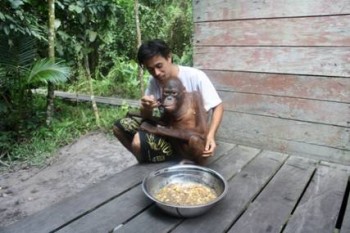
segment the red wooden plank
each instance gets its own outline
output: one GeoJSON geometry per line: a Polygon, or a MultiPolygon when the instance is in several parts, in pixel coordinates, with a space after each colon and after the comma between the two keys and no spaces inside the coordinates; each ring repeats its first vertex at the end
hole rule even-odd
{"type": "Polygon", "coordinates": [[[344,15],[342,16],[295,18],[271,19],[250,20],[228,21],[223,21],[200,23],[195,24],[195,45],[212,45],[216,46],[221,45],[237,45],[253,46],[257,45],[274,46],[350,46],[350,15],[344,15]]]}
{"type": "Polygon", "coordinates": [[[350,103],[350,78],[335,78],[311,76],[302,76],[279,74],[253,73],[247,72],[234,72],[222,71],[204,70],[218,90],[224,90],[249,93],[260,94],[284,96],[332,101],[346,102],[350,103]]]}
{"type": "Polygon", "coordinates": [[[337,76],[350,77],[350,47],[345,47],[341,48],[335,47],[255,47],[195,47],[194,56],[195,66],[202,69],[241,71],[267,72],[272,73],[305,74],[314,75],[337,76]]]}
{"type": "Polygon", "coordinates": [[[240,93],[224,92],[219,93],[224,102],[225,111],[226,110],[268,116],[311,122],[350,127],[350,103],[348,104],[324,101],[313,100],[294,98],[261,95],[240,93]]]}
{"type": "Polygon", "coordinates": [[[257,0],[253,1],[249,0],[218,0],[214,1],[210,0],[197,0],[193,2],[194,21],[201,21],[226,20],[237,19],[260,18],[289,17],[311,16],[324,15],[329,15],[350,14],[350,0],[310,0],[306,1],[302,0],[257,0]]]}

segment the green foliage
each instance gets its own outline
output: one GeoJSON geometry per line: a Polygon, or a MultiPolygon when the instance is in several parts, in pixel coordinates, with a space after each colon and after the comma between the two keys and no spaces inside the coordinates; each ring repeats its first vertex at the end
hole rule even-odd
{"type": "Polygon", "coordinates": [[[0,33],[9,37],[21,35],[24,36],[28,36],[36,38],[40,40],[46,40],[44,32],[45,32],[45,28],[41,21],[42,18],[37,16],[39,15],[34,12],[40,7],[34,7],[37,6],[37,2],[33,0],[32,1],[24,0],[2,0],[0,3],[0,33]]]}
{"type": "Polygon", "coordinates": [[[70,71],[69,67],[65,66],[62,61],[58,62],[55,63],[50,60],[46,59],[41,59],[34,63],[33,67],[29,70],[29,74],[27,78],[27,82],[32,86],[39,86],[44,84],[48,84],[48,82],[50,82],[54,84],[57,84],[62,83],[67,81],[70,73],[70,71]]]}
{"type": "MultiPolygon", "coordinates": [[[[11,134],[13,138],[17,140],[22,140],[24,131],[31,130],[29,119],[37,114],[33,102],[32,93],[31,89],[45,85],[49,81],[53,83],[61,83],[67,80],[69,73],[69,68],[62,63],[55,63],[46,59],[41,59],[37,60],[38,57],[34,38],[24,37],[14,37],[6,41],[12,41],[12,43],[0,43],[0,92],[0,112],[2,119],[0,126],[1,131],[5,132],[8,139],[11,134]]],[[[35,125],[32,127],[35,129],[35,125]]]]}
{"type": "MultiPolygon", "coordinates": [[[[45,116],[46,102],[44,97],[36,96],[34,102],[38,113],[35,118],[30,119],[30,125],[37,127],[26,131],[26,133],[21,141],[14,141],[11,135],[1,132],[0,137],[0,149],[2,157],[2,161],[9,164],[20,161],[25,161],[31,165],[43,165],[48,157],[60,147],[68,144],[72,142],[82,135],[86,134],[88,132],[101,129],[96,126],[94,117],[95,117],[89,103],[69,103],[57,100],[55,110],[56,112],[55,117],[50,128],[47,128],[45,124],[45,116]]],[[[111,132],[111,127],[116,119],[125,115],[129,106],[114,107],[102,105],[103,106],[99,106],[102,129],[107,132],[111,132]]]]}
{"type": "MultiPolygon", "coordinates": [[[[139,88],[140,81],[137,78],[137,74],[138,64],[134,61],[128,61],[125,59],[120,58],[116,58],[113,62],[113,66],[106,75],[100,74],[100,78],[92,81],[93,82],[94,94],[100,96],[115,96],[127,98],[132,98],[137,99],[141,97],[141,94],[139,88]]],[[[73,83],[69,86],[61,87],[65,91],[77,93],[89,93],[89,89],[88,80],[84,79],[78,79],[73,83]]],[[[147,80],[147,74],[145,74],[144,81],[145,83],[147,80]]]]}
{"type": "MultiPolygon", "coordinates": [[[[42,58],[47,56],[47,33],[48,11],[47,1],[37,0],[1,0],[0,5],[0,112],[2,119],[0,123],[0,159],[4,154],[10,159],[25,160],[32,156],[37,159],[32,161],[41,161],[54,148],[65,143],[85,132],[96,129],[93,111],[89,108],[82,110],[80,106],[61,105],[56,106],[56,117],[51,128],[44,126],[46,100],[39,101],[32,93],[31,89],[44,86],[50,81],[58,85],[62,89],[77,92],[89,93],[89,87],[86,82],[86,72],[83,61],[87,57],[93,81],[95,95],[140,98],[140,83],[137,77],[137,65],[135,61],[137,50],[134,8],[134,2],[129,0],[55,0],[56,55],[57,61],[66,60],[71,70],[61,62],[54,63],[42,58]]],[[[157,38],[165,39],[173,49],[174,62],[185,65],[192,65],[192,0],[171,1],[167,0],[139,0],[139,11],[142,41],[157,38]]],[[[113,108],[100,108],[101,122],[106,128],[111,129],[111,117],[125,111],[113,108]]],[[[148,74],[143,78],[146,83],[148,74]]]]}

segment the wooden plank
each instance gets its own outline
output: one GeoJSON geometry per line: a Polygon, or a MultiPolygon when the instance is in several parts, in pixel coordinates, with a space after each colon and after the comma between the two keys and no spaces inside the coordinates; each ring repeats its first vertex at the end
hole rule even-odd
{"type": "Polygon", "coordinates": [[[297,208],[289,220],[285,229],[283,232],[288,233],[333,233],[335,229],[336,223],[347,185],[349,176],[346,172],[324,166],[319,166],[297,208]]]}
{"type": "MultiPolygon", "coordinates": [[[[122,225],[123,223],[139,213],[149,206],[150,206],[151,202],[145,197],[141,189],[140,185],[133,188],[122,195],[104,205],[79,219],[58,231],[59,232],[73,232],[77,233],[82,232],[109,232],[117,226],[122,225]],[[119,210],[123,210],[122,212],[119,210]]],[[[223,143],[219,143],[216,152],[217,156],[211,160],[215,161],[226,155],[234,148],[234,144],[223,143]]],[[[166,221],[166,218],[163,219],[166,221]]]]}
{"type": "MultiPolygon", "coordinates": [[[[87,218],[86,214],[101,206],[105,208],[105,203],[117,197],[116,201],[120,198],[128,198],[126,197],[118,197],[128,190],[140,184],[145,176],[151,171],[174,164],[173,162],[170,163],[144,164],[133,166],[119,173],[107,180],[89,188],[74,196],[62,201],[57,204],[47,208],[40,212],[15,223],[3,229],[0,228],[0,232],[14,232],[18,233],[23,232],[32,232],[41,233],[54,231],[62,227],[67,223],[72,221],[85,222],[87,218]]],[[[218,142],[216,154],[211,160],[214,161],[218,159],[225,154],[235,146],[232,143],[218,142]]],[[[100,217],[100,211],[97,211],[95,216],[100,217]]],[[[136,210],[131,208],[129,214],[136,210]]],[[[140,202],[143,207],[145,202],[140,202]]],[[[107,217],[105,221],[110,221],[107,217]]],[[[74,222],[73,227],[77,226],[74,222]]],[[[122,201],[120,205],[124,205],[122,201]]],[[[91,227],[91,229],[96,229],[91,227]]]]}
{"type": "Polygon", "coordinates": [[[350,166],[342,164],[337,163],[333,163],[325,161],[320,161],[320,163],[319,164],[323,166],[329,167],[333,169],[335,169],[341,171],[348,172],[346,173],[350,174],[350,166]]]}
{"type": "MultiPolygon", "coordinates": [[[[154,207],[144,212],[128,222],[126,224],[114,231],[118,233],[127,232],[168,232],[182,220],[182,219],[165,216],[159,209],[154,207]]],[[[224,156],[218,160],[214,163],[209,165],[209,167],[219,172],[225,179],[229,179],[237,173],[258,154],[259,150],[254,148],[238,146],[231,150],[224,156]]]]}
{"type": "Polygon", "coordinates": [[[288,142],[299,142],[321,146],[341,149],[350,150],[350,139],[349,128],[340,127],[328,125],[316,124],[305,122],[276,118],[254,115],[225,111],[222,122],[221,124],[226,127],[220,127],[217,135],[221,138],[231,138],[233,142],[241,136],[248,135],[257,139],[259,138],[266,137],[265,142],[271,142],[276,140],[274,139],[282,140],[288,142]]]}
{"type": "Polygon", "coordinates": [[[220,140],[231,142],[242,142],[241,145],[247,145],[274,151],[278,151],[284,153],[288,153],[291,155],[296,155],[301,156],[307,158],[318,160],[322,160],[334,163],[341,163],[345,165],[350,165],[350,150],[343,150],[327,147],[310,144],[307,144],[302,142],[281,140],[282,139],[271,139],[271,140],[266,137],[254,137],[254,135],[239,134],[234,138],[220,138],[220,140]]]}
{"type": "Polygon", "coordinates": [[[331,101],[344,102],[350,103],[350,78],[340,78],[316,76],[304,76],[281,74],[258,73],[244,72],[234,72],[210,70],[204,70],[215,86],[218,90],[260,94],[283,96],[331,101]]]}
{"type": "Polygon", "coordinates": [[[306,1],[300,0],[258,0],[254,1],[240,0],[218,0],[214,1],[208,0],[197,0],[193,2],[194,22],[204,21],[242,19],[268,18],[283,17],[317,16],[322,15],[329,15],[350,14],[350,4],[349,0],[328,1],[329,0],[310,0],[306,1]]]}
{"type": "MultiPolygon", "coordinates": [[[[350,202],[349,193],[347,193],[347,201],[345,198],[345,212],[342,220],[342,224],[340,227],[340,233],[350,233],[350,202]]],[[[341,172],[345,172],[348,174],[350,174],[350,166],[347,166],[343,164],[330,163],[325,161],[320,161],[320,165],[325,166],[338,171],[341,172]]],[[[346,188],[349,189],[345,192],[349,192],[350,186],[350,176],[347,182],[348,187],[346,188]]]]}
{"type": "Polygon", "coordinates": [[[228,232],[242,233],[251,232],[257,233],[262,232],[280,232],[280,231],[288,218],[313,173],[315,166],[312,162],[301,158],[291,157],[273,178],[256,199],[249,206],[247,210],[238,220],[228,232]]]}
{"type": "Polygon", "coordinates": [[[225,110],[253,114],[258,115],[269,116],[287,119],[311,122],[348,127],[350,127],[350,104],[315,100],[285,97],[260,95],[254,94],[239,93],[223,91],[220,91],[219,94],[223,101],[225,110]]]}
{"type": "Polygon", "coordinates": [[[185,221],[172,231],[172,233],[186,233],[190,232],[192,233],[213,232],[217,233],[226,231],[245,209],[249,203],[259,192],[277,171],[285,160],[286,160],[287,156],[283,154],[280,154],[268,151],[264,151],[245,167],[241,171],[229,181],[229,189],[225,199],[212,209],[210,215],[204,215],[198,218],[186,219],[185,221]]]}
{"type": "Polygon", "coordinates": [[[350,15],[343,15],[341,16],[313,17],[299,18],[267,19],[249,20],[227,21],[205,22],[195,24],[195,36],[194,41],[196,46],[273,46],[350,46],[350,29],[349,27],[350,15]]]}
{"type": "MultiPolygon", "coordinates": [[[[227,152],[224,156],[212,164],[209,165],[209,167],[219,172],[225,179],[229,179],[237,173],[258,154],[260,150],[254,148],[242,146],[238,146],[227,152]]],[[[170,224],[169,223],[168,217],[164,217],[166,221],[162,221],[163,217],[159,220],[159,214],[157,214],[157,208],[151,208],[130,221],[115,232],[166,232],[173,228],[175,225],[179,223],[180,219],[170,224]],[[147,223],[148,227],[141,227],[147,223]]]]}
{"type": "Polygon", "coordinates": [[[112,233],[120,233],[124,232],[128,233],[135,232],[140,233],[145,232],[143,233],[160,232],[169,232],[173,226],[181,222],[181,219],[169,215],[160,210],[157,206],[153,205],[152,207],[147,210],[147,214],[142,214],[136,217],[136,218],[125,224],[117,226],[112,233]],[[158,231],[161,227],[163,231],[158,231]]]}
{"type": "Polygon", "coordinates": [[[173,227],[181,222],[181,219],[169,215],[160,210],[159,208],[154,205],[143,213],[137,216],[133,219],[125,224],[119,225],[114,229],[113,233],[120,233],[125,232],[127,233],[132,232],[136,232],[140,233],[142,232],[146,233],[153,232],[169,232],[173,227]]]}
{"type": "MultiPolygon", "coordinates": [[[[153,205],[151,208],[126,223],[119,226],[112,232],[119,232],[117,233],[126,232],[167,232],[169,231],[182,220],[178,218],[175,218],[163,213],[160,209],[153,205]]],[[[226,180],[238,172],[247,163],[256,156],[259,150],[254,148],[241,146],[237,146],[226,152],[220,159],[209,165],[209,167],[219,172],[226,180]],[[227,166],[228,164],[233,166],[227,166]]]]}
{"type": "MultiPolygon", "coordinates": [[[[295,124],[299,129],[297,130],[304,130],[305,136],[300,132],[299,137],[296,133],[292,123],[288,127],[282,119],[278,119],[274,122],[272,118],[251,115],[226,111],[224,115],[222,126],[227,124],[230,126],[220,127],[217,136],[220,141],[232,142],[238,144],[252,146],[285,153],[297,154],[301,154],[305,157],[325,160],[326,161],[341,163],[346,165],[350,165],[350,150],[320,145],[304,139],[305,137],[307,138],[310,131],[307,127],[303,129],[303,123],[295,122],[295,124]],[[289,133],[295,136],[294,138],[290,138],[289,133]]],[[[330,136],[331,142],[339,136],[335,136],[332,140],[331,132],[328,133],[326,129],[317,131],[316,125],[311,134],[323,133],[326,137],[330,136]]],[[[349,137],[349,130],[340,128],[338,130],[344,130],[343,135],[340,140],[343,136],[346,144],[346,137],[349,137]]]]}
{"type": "Polygon", "coordinates": [[[350,77],[350,47],[263,47],[194,47],[194,60],[195,66],[201,69],[221,70],[232,71],[241,71],[262,72],[295,74],[333,76],[350,77]]]}
{"type": "Polygon", "coordinates": [[[341,228],[340,233],[349,233],[350,231],[350,199],[348,196],[348,199],[345,213],[342,224],[341,228]]]}
{"type": "MultiPolygon", "coordinates": [[[[128,105],[132,107],[140,107],[140,102],[139,100],[129,99],[122,98],[112,97],[94,96],[95,101],[98,103],[112,105],[120,106],[124,105],[128,105]]],[[[55,90],[55,97],[57,97],[71,101],[80,102],[90,102],[91,100],[91,96],[89,95],[78,93],[72,93],[60,91],[55,90]]],[[[47,91],[42,89],[36,89],[32,91],[34,92],[33,93],[44,95],[46,95],[47,91]]]]}
{"type": "Polygon", "coordinates": [[[41,233],[41,232],[45,233],[53,231],[71,221],[84,215],[88,212],[123,193],[124,191],[129,189],[140,183],[144,176],[146,176],[150,171],[164,167],[169,165],[169,163],[161,163],[157,164],[146,164],[133,166],[98,184],[88,188],[81,192],[41,211],[31,216],[29,216],[3,229],[0,229],[2,233],[11,232],[22,233],[32,232],[41,233]]]}
{"type": "Polygon", "coordinates": [[[61,229],[54,232],[61,233],[85,233],[92,232],[90,233],[101,232],[111,232],[116,226],[125,222],[132,216],[136,215],[146,208],[152,204],[152,203],[149,199],[145,198],[140,185],[138,185],[130,190],[129,190],[118,197],[110,201],[106,204],[88,214],[83,216],[79,220],[75,221],[61,229]]]}
{"type": "Polygon", "coordinates": [[[241,171],[241,169],[249,163],[257,154],[261,152],[261,150],[256,148],[246,146],[238,145],[237,147],[232,150],[228,151],[226,156],[222,158],[216,163],[211,164],[209,167],[214,170],[219,171],[222,176],[227,180],[231,179],[234,175],[241,171]]]}

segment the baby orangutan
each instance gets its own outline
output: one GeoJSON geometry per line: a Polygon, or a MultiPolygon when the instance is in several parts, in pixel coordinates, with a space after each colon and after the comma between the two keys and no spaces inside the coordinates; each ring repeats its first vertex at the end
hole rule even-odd
{"type": "Polygon", "coordinates": [[[197,92],[187,92],[180,79],[176,78],[172,78],[165,83],[162,90],[162,97],[160,107],[163,112],[160,121],[162,122],[154,125],[144,121],[141,125],[141,129],[153,134],[168,137],[177,153],[178,153],[185,159],[191,160],[199,164],[204,164],[206,159],[207,158],[202,156],[205,148],[205,142],[208,129],[207,118],[207,114],[203,104],[202,96],[197,92]]]}

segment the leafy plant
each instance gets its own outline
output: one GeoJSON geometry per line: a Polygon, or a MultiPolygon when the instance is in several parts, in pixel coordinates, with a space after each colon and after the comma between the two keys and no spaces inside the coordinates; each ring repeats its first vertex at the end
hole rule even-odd
{"type": "Polygon", "coordinates": [[[13,44],[5,43],[0,43],[0,68],[1,72],[0,83],[0,112],[3,117],[0,127],[3,131],[13,131],[17,138],[21,136],[22,132],[26,130],[30,125],[27,120],[36,112],[32,101],[32,89],[37,88],[44,85],[48,82],[57,83],[65,82],[68,78],[70,69],[61,62],[54,63],[46,59],[41,59],[37,60],[38,56],[35,44],[35,39],[27,37],[18,37],[10,40],[13,44]]]}

